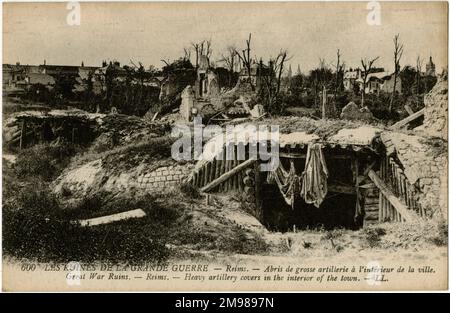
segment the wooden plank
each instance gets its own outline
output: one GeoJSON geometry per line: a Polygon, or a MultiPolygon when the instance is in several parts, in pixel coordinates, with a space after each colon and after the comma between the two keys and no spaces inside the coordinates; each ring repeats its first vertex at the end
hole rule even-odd
{"type": "Polygon", "coordinates": [[[146,216],[146,213],[141,209],[137,209],[129,211],[114,214],[100,217],[82,220],[77,221],[81,227],[95,226],[97,225],[108,224],[114,222],[132,218],[138,218],[146,216]]]}
{"type": "MultiPolygon", "coordinates": [[[[283,152],[279,152],[279,156],[285,158],[305,159],[306,159],[306,153],[299,153],[283,152]]],[[[335,159],[339,160],[344,159],[342,160],[347,160],[351,159],[351,156],[349,155],[331,155],[327,157],[330,159],[335,159]]],[[[268,155],[266,154],[260,154],[266,156],[268,155]]]]}
{"type": "Polygon", "coordinates": [[[203,167],[199,169],[198,174],[199,178],[199,182],[198,186],[200,187],[204,186],[204,175],[203,173],[204,169],[203,167]]]}
{"type": "Polygon", "coordinates": [[[200,189],[202,192],[206,192],[210,190],[221,183],[225,181],[237,173],[244,169],[253,164],[253,163],[257,161],[253,159],[249,159],[227,172],[223,174],[219,177],[211,182],[207,185],[200,189]]]}
{"type": "MultiPolygon", "coordinates": [[[[358,176],[358,185],[365,181],[367,177],[368,172],[373,168],[376,163],[376,161],[373,161],[372,163],[367,166],[364,170],[363,174],[358,176]]],[[[359,188],[363,188],[360,184],[359,188]]]]}
{"type": "Polygon", "coordinates": [[[211,168],[212,165],[210,161],[206,164],[205,171],[205,182],[206,184],[210,182],[210,178],[211,168]]]}
{"type": "Polygon", "coordinates": [[[215,174],[216,160],[214,159],[213,158],[210,162],[211,166],[209,176],[208,182],[209,180],[209,182],[215,179],[215,174]]]}
{"type": "Polygon", "coordinates": [[[24,119],[22,122],[21,129],[19,145],[19,148],[22,149],[24,144],[25,137],[26,131],[26,123],[24,119]]]}
{"type": "Polygon", "coordinates": [[[198,187],[198,174],[195,172],[192,177],[192,182],[193,186],[198,187]]]}
{"type": "MultiPolygon", "coordinates": [[[[379,192],[379,204],[378,206],[379,214],[378,218],[379,222],[383,222],[384,217],[383,214],[384,206],[383,199],[384,201],[383,196],[381,192],[379,192]]],[[[380,167],[380,174],[383,179],[385,177],[384,172],[385,174],[385,161],[384,163],[385,158],[381,158],[380,167]]]]}
{"type": "Polygon", "coordinates": [[[410,115],[414,114],[414,112],[408,104],[404,105],[404,107],[408,114],[410,115]]]}
{"type": "Polygon", "coordinates": [[[355,156],[352,158],[354,174],[353,172],[354,178],[355,187],[356,197],[355,212],[354,216],[356,221],[356,217],[359,217],[359,213],[362,212],[360,205],[359,183],[358,177],[359,173],[359,165],[358,158],[355,156]]]}
{"type": "MultiPolygon", "coordinates": [[[[224,153],[221,167],[221,173],[219,177],[226,173],[227,172],[226,167],[226,163],[227,163],[226,159],[226,155],[224,153]]],[[[225,182],[224,182],[220,184],[220,191],[226,191],[226,186],[225,182]]]]}
{"type": "Polygon", "coordinates": [[[261,177],[260,164],[256,161],[253,166],[254,167],[255,177],[255,186],[254,184],[255,192],[255,201],[256,209],[255,214],[258,220],[261,221],[263,220],[262,204],[261,199],[261,189],[260,189],[262,185],[261,182],[261,177]]]}
{"type": "MultiPolygon", "coordinates": [[[[239,173],[236,175],[234,175],[233,182],[233,189],[238,190],[239,178],[239,173]]],[[[233,168],[237,166],[239,163],[237,159],[237,145],[234,145],[234,155],[233,168]]]]}
{"type": "Polygon", "coordinates": [[[372,188],[377,187],[372,183],[366,183],[368,184],[359,185],[358,187],[361,189],[374,189],[372,188]]]}
{"type": "Polygon", "coordinates": [[[356,194],[356,188],[352,186],[343,185],[335,184],[332,184],[328,185],[328,191],[331,192],[346,194],[350,194],[351,195],[356,194]]]}
{"type": "Polygon", "coordinates": [[[72,143],[75,143],[75,136],[76,128],[72,128],[72,134],[71,135],[72,143]]]}
{"type": "Polygon", "coordinates": [[[214,179],[218,178],[221,174],[220,172],[222,164],[222,160],[218,159],[216,159],[215,171],[214,175],[214,179]]]}
{"type": "Polygon", "coordinates": [[[407,206],[402,203],[392,192],[388,187],[376,173],[371,169],[368,174],[371,179],[383,194],[390,203],[403,217],[407,221],[416,222],[420,222],[420,220],[417,215],[416,215],[409,210],[407,206]]]}
{"type": "Polygon", "coordinates": [[[393,130],[398,129],[406,125],[412,121],[423,115],[424,115],[424,109],[422,109],[418,111],[409,116],[402,120],[392,125],[392,126],[389,128],[393,130]]]}
{"type": "MultiPolygon", "coordinates": [[[[227,178],[223,183],[224,187],[224,191],[229,191],[229,181],[227,178]]],[[[230,171],[229,160],[225,160],[225,173],[229,172],[230,171]]]]}
{"type": "MultiPolygon", "coordinates": [[[[390,208],[390,204],[389,203],[384,195],[380,192],[380,194],[382,194],[383,198],[383,221],[386,221],[389,217],[390,208]]],[[[390,169],[388,160],[389,160],[387,156],[384,160],[385,165],[384,180],[387,181],[389,180],[389,173],[390,175],[389,169],[390,169]]]]}
{"type": "MultiPolygon", "coordinates": [[[[242,171],[237,174],[238,175],[239,183],[239,190],[241,193],[244,189],[244,182],[243,184],[244,173],[242,171]]],[[[238,165],[242,164],[243,162],[242,160],[238,160],[238,165]]]]}

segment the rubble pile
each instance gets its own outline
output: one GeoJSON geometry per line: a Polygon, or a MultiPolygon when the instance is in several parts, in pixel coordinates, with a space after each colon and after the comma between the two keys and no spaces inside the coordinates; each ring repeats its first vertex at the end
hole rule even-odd
{"type": "Polygon", "coordinates": [[[448,145],[445,140],[434,139],[395,132],[382,132],[381,139],[386,148],[388,155],[395,154],[404,168],[405,175],[410,183],[416,185],[419,190],[419,202],[429,217],[440,217],[447,218],[447,157],[448,145]]]}
{"type": "Polygon", "coordinates": [[[440,137],[448,140],[448,122],[447,118],[448,114],[448,84],[447,75],[442,76],[433,88],[425,97],[424,101],[425,105],[424,118],[424,122],[423,126],[424,130],[430,134],[430,135],[440,137]]]}

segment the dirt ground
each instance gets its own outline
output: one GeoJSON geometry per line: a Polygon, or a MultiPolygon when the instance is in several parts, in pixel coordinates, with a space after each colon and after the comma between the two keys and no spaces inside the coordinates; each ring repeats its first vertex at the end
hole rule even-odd
{"type": "Polygon", "coordinates": [[[432,260],[447,259],[447,231],[445,226],[431,223],[421,225],[406,223],[382,223],[368,226],[356,231],[345,229],[325,230],[321,229],[301,230],[294,232],[270,232],[254,217],[243,211],[233,195],[212,195],[212,205],[192,204],[193,209],[194,223],[197,227],[212,226],[218,231],[224,231],[215,224],[218,220],[223,226],[236,224],[245,231],[260,237],[267,245],[267,250],[256,253],[242,254],[243,253],[230,254],[215,250],[203,249],[197,246],[196,251],[186,246],[176,248],[180,251],[174,259],[182,259],[189,255],[190,258],[214,261],[221,260],[224,264],[234,260],[239,260],[247,262],[296,262],[300,260],[304,262],[311,261],[324,261],[331,258],[337,262],[349,263],[369,259],[384,261],[395,260],[399,258],[415,260],[432,260]]]}

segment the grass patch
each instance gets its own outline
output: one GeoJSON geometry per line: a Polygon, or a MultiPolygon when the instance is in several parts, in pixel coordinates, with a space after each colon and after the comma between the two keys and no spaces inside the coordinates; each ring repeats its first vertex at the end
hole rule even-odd
{"type": "Polygon", "coordinates": [[[186,196],[192,199],[199,199],[201,198],[201,194],[199,189],[195,186],[190,183],[186,182],[182,182],[180,186],[180,191],[186,196]]]}
{"type": "Polygon", "coordinates": [[[448,244],[448,224],[444,222],[439,222],[435,227],[433,234],[429,235],[428,240],[438,247],[447,246],[448,244]]]}
{"type": "Polygon", "coordinates": [[[378,227],[374,227],[376,228],[365,228],[363,231],[364,238],[367,244],[370,248],[378,247],[380,245],[381,239],[382,236],[386,235],[386,230],[382,228],[378,227]]]}
{"type": "Polygon", "coordinates": [[[16,162],[13,167],[13,169],[18,178],[23,180],[27,180],[31,177],[38,177],[44,181],[48,182],[56,178],[69,163],[72,156],[81,151],[83,149],[76,145],[64,141],[56,145],[48,144],[41,144],[22,150],[18,153],[16,162]]]}
{"type": "Polygon", "coordinates": [[[167,166],[171,165],[175,162],[171,157],[171,146],[175,139],[168,136],[152,138],[146,138],[139,141],[127,144],[123,146],[118,146],[112,149],[102,152],[91,150],[77,157],[72,163],[72,168],[101,158],[105,170],[112,170],[113,172],[117,172],[129,170],[138,166],[142,163],[153,164],[155,165],[155,169],[161,166],[167,166]]]}
{"type": "MultiPolygon", "coordinates": [[[[19,258],[33,259],[41,262],[52,261],[59,262],[78,261],[89,262],[94,260],[111,262],[136,261],[161,262],[168,258],[170,251],[165,246],[170,228],[178,216],[176,211],[160,205],[150,196],[139,199],[131,205],[145,205],[146,216],[138,219],[131,219],[115,223],[90,227],[82,227],[77,223],[73,222],[74,213],[70,214],[60,207],[56,198],[45,190],[29,190],[22,192],[15,205],[4,207],[3,216],[3,243],[4,253],[19,258]]],[[[76,209],[81,215],[91,211],[94,206],[103,205],[102,199],[93,198],[85,201],[76,209]]],[[[124,198],[123,202],[117,201],[115,205],[122,206],[130,203],[124,198]]]]}

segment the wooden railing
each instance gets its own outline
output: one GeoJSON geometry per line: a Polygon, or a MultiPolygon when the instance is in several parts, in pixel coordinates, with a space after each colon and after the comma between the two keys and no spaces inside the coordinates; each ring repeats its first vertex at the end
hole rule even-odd
{"type": "Polygon", "coordinates": [[[400,222],[407,220],[416,220],[420,217],[426,216],[420,204],[417,200],[417,192],[416,187],[409,182],[403,171],[397,163],[390,157],[385,157],[381,159],[379,177],[375,172],[370,173],[370,177],[375,183],[380,190],[379,199],[379,222],[390,221],[400,222]]]}
{"type": "Polygon", "coordinates": [[[244,175],[241,171],[231,172],[231,175],[225,175],[235,168],[247,161],[245,160],[237,160],[237,152],[238,146],[230,143],[229,150],[231,147],[234,158],[231,160],[225,160],[225,156],[220,159],[215,158],[208,161],[199,168],[193,172],[190,178],[190,183],[201,189],[207,186],[209,191],[213,191],[225,192],[235,190],[244,191],[244,185],[243,181],[244,175]],[[219,178],[223,177],[219,182],[215,182],[219,178]],[[209,186],[213,182],[213,186],[209,186]]]}

